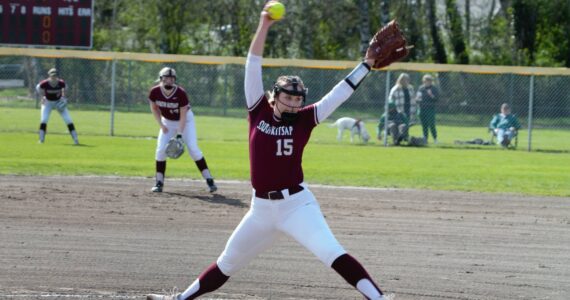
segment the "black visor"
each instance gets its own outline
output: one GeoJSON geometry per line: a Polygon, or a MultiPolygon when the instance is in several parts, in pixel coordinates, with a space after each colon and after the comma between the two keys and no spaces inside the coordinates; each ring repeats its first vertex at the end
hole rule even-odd
{"type": "Polygon", "coordinates": [[[274,91],[275,93],[279,93],[283,92],[289,95],[297,96],[301,96],[304,98],[306,97],[308,90],[309,89],[305,88],[300,91],[298,89],[292,90],[284,89],[286,88],[276,85],[274,87],[274,91]]]}
{"type": "Polygon", "coordinates": [[[292,90],[285,89],[285,88],[276,84],[274,86],[274,92],[277,93],[283,92],[289,95],[298,96],[302,96],[304,101],[308,92],[308,88],[302,88],[300,92],[298,88],[299,84],[297,78],[293,77],[289,77],[291,82],[292,90]]]}

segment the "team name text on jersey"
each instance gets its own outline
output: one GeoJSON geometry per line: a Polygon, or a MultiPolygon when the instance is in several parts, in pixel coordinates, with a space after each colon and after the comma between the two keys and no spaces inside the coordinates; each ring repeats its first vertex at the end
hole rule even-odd
{"type": "Polygon", "coordinates": [[[293,133],[293,126],[281,126],[277,127],[267,123],[265,121],[261,120],[259,124],[257,125],[257,129],[262,132],[269,135],[280,136],[291,136],[293,133]]]}

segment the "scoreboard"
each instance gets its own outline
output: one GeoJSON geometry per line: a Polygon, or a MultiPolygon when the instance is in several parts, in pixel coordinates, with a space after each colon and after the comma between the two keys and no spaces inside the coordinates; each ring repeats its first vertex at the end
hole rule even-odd
{"type": "Polygon", "coordinates": [[[0,0],[0,44],[66,47],[73,48],[92,48],[92,35],[94,7],[94,0],[0,0]]]}

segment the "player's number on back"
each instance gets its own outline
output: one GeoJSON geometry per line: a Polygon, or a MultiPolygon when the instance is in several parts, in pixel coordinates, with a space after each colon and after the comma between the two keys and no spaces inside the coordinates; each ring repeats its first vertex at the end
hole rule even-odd
{"type": "Polygon", "coordinates": [[[292,155],[293,149],[293,139],[279,139],[276,141],[277,145],[277,149],[276,156],[288,156],[292,155]]]}

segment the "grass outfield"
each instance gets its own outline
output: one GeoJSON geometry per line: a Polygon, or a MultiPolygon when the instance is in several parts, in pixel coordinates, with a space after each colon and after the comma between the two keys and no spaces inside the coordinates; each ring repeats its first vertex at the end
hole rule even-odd
{"type": "MultiPolygon", "coordinates": [[[[389,187],[494,192],[508,192],[533,195],[570,196],[570,154],[564,151],[560,153],[544,152],[526,152],[522,135],[518,151],[505,151],[492,146],[463,148],[453,147],[452,139],[471,139],[475,137],[486,137],[486,133],[477,128],[459,128],[440,126],[442,144],[423,148],[395,147],[381,147],[375,142],[368,145],[351,145],[346,141],[340,145],[335,141],[336,129],[325,126],[318,126],[304,154],[305,175],[309,183],[379,187],[389,187]]],[[[109,137],[109,116],[108,112],[70,111],[80,135],[81,146],[74,146],[60,117],[54,112],[48,126],[48,134],[45,144],[38,144],[36,131],[38,126],[39,111],[32,109],[14,109],[1,107],[0,116],[0,174],[52,175],[56,174],[75,175],[108,175],[153,177],[154,171],[154,153],[158,129],[149,113],[120,113],[115,116],[115,137],[109,137]]],[[[243,119],[214,117],[197,117],[199,143],[216,178],[248,180],[249,176],[247,133],[247,121],[243,119]]],[[[199,178],[199,173],[190,159],[186,156],[182,159],[168,163],[167,173],[169,177],[199,178]]],[[[539,136],[566,135],[560,142],[559,149],[570,149],[570,133],[562,131],[545,132],[539,136]]],[[[420,127],[412,127],[412,135],[419,135],[420,127]]],[[[375,132],[373,123],[366,124],[370,132],[375,132]]],[[[149,178],[149,186],[154,182],[149,178]]]]}

